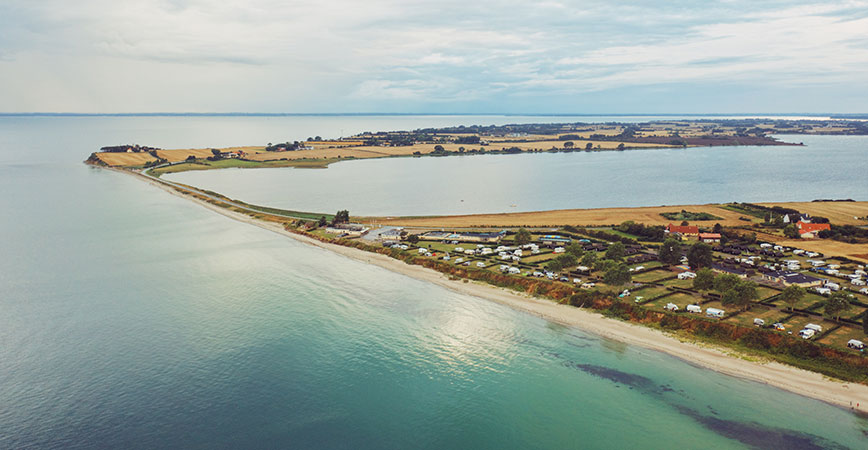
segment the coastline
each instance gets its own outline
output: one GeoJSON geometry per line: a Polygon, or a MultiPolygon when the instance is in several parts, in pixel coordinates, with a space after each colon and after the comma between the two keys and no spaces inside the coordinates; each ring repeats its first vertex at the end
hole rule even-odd
{"type": "Polygon", "coordinates": [[[187,199],[223,216],[268,230],[346,257],[378,266],[413,278],[432,283],[460,293],[495,302],[564,325],[578,328],[600,336],[649,349],[663,352],[692,364],[724,374],[761,383],[847,409],[856,404],[864,405],[860,410],[868,410],[868,385],[834,380],[823,375],[775,362],[756,362],[746,360],[726,350],[682,341],[659,330],[610,319],[600,314],[476,282],[455,281],[436,271],[415,265],[410,265],[387,256],[353,248],[323,242],[287,231],[280,224],[258,220],[243,214],[219,207],[179,192],[167,185],[135,172],[112,168],[110,169],[141,177],[147,182],[173,195],[187,199]]]}

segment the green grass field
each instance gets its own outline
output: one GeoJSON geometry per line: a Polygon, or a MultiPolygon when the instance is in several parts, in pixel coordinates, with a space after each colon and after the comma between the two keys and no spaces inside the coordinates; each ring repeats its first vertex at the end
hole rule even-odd
{"type": "Polygon", "coordinates": [[[632,280],[636,282],[640,282],[644,283],[655,282],[664,278],[670,277],[674,273],[664,270],[651,270],[653,271],[644,272],[633,276],[632,280]]]}
{"type": "Polygon", "coordinates": [[[151,170],[148,174],[158,177],[165,174],[197,170],[208,170],[230,168],[267,168],[286,167],[309,168],[326,168],[329,164],[339,159],[298,160],[276,161],[262,161],[264,162],[235,159],[223,159],[217,161],[197,160],[197,162],[176,164],[151,170]]]}

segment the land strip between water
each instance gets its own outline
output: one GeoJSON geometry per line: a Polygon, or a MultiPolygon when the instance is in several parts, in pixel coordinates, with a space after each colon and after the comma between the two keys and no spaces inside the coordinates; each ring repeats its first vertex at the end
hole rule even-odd
{"type": "Polygon", "coordinates": [[[193,188],[166,183],[135,171],[119,170],[121,172],[134,175],[163,190],[191,201],[227,217],[266,229],[308,244],[469,295],[492,301],[566,325],[576,327],[604,337],[667,353],[691,363],[729,375],[767,384],[798,394],[824,401],[845,408],[850,408],[857,404],[868,405],[868,385],[838,381],[815,372],[811,372],[773,361],[765,361],[754,355],[742,354],[731,349],[692,342],[656,329],[608,318],[598,313],[482,283],[451,277],[432,269],[403,262],[385,255],[342,245],[333,244],[288,230],[281,218],[241,204],[231,205],[219,197],[205,194],[193,188]]]}

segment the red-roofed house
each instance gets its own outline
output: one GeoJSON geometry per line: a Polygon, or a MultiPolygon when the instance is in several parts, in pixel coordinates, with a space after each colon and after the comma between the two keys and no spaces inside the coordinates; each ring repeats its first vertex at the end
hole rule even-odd
{"type": "Polygon", "coordinates": [[[670,223],[667,227],[665,231],[670,234],[676,234],[680,236],[682,240],[686,240],[689,238],[699,238],[699,231],[698,226],[677,226],[670,223]]]}
{"type": "Polygon", "coordinates": [[[823,230],[831,230],[830,224],[826,223],[808,223],[800,221],[795,224],[802,238],[814,238],[818,237],[819,232],[823,230]]]}

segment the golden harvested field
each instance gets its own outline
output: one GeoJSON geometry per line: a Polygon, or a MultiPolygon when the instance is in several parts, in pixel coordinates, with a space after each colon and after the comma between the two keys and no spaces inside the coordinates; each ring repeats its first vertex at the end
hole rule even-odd
{"type": "Polygon", "coordinates": [[[161,157],[171,162],[184,161],[188,156],[192,155],[197,158],[204,158],[212,156],[212,152],[211,149],[179,149],[177,150],[158,150],[157,154],[161,157]]]}
{"type": "Polygon", "coordinates": [[[868,221],[855,219],[858,217],[864,217],[868,216],[868,202],[788,202],[786,203],[761,203],[759,204],[767,207],[776,206],[781,206],[795,209],[801,212],[816,216],[827,217],[833,224],[848,225],[868,225],[868,221]]]}
{"type": "Polygon", "coordinates": [[[139,166],[157,159],[146,152],[138,153],[118,153],[100,152],[96,154],[99,159],[109,166],[139,166]]]}
{"type": "Polygon", "coordinates": [[[392,225],[435,227],[515,227],[519,226],[540,227],[563,225],[605,225],[618,224],[629,220],[650,225],[664,225],[673,222],[659,215],[664,212],[677,212],[683,209],[692,212],[705,212],[722,218],[722,220],[693,222],[695,224],[705,224],[712,225],[719,222],[723,225],[742,225],[746,223],[737,219],[742,215],[722,208],[718,205],[682,205],[674,206],[627,208],[579,209],[513,213],[467,215],[413,218],[398,218],[384,219],[382,223],[392,225]]]}
{"type": "Polygon", "coordinates": [[[780,245],[803,249],[822,253],[826,255],[832,255],[845,256],[852,259],[864,262],[868,262],[868,244],[851,244],[829,239],[802,239],[800,240],[784,240],[776,242],[780,245]]]}

